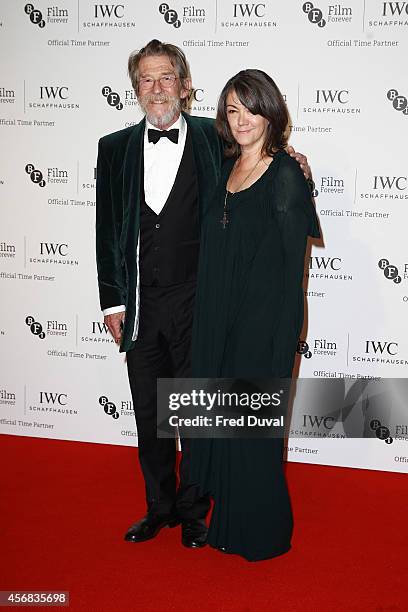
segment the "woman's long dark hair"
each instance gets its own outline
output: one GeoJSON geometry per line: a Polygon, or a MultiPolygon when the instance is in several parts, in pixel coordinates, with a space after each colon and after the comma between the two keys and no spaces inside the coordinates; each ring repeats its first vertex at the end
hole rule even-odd
{"type": "Polygon", "coordinates": [[[240,102],[253,114],[260,115],[268,120],[267,133],[263,149],[263,153],[270,155],[286,146],[287,142],[286,132],[289,121],[289,115],[286,104],[279,89],[271,77],[263,71],[256,69],[247,69],[241,71],[228,80],[221,93],[218,103],[216,122],[216,129],[226,144],[225,155],[236,157],[240,155],[240,146],[233,137],[227,120],[227,95],[234,90],[240,102]]]}

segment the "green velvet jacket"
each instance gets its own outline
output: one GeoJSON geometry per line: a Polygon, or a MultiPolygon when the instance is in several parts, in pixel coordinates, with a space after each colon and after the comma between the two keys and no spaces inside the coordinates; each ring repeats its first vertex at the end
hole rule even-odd
{"type": "MultiPolygon", "coordinates": [[[[105,136],[99,140],[97,171],[96,194],[96,255],[101,309],[126,304],[126,314],[120,349],[121,352],[129,350],[135,345],[132,339],[136,313],[136,299],[137,271],[136,258],[140,219],[140,185],[143,174],[142,160],[145,118],[139,124],[105,136]]],[[[211,200],[211,196],[219,179],[223,156],[223,147],[214,127],[214,120],[207,118],[193,117],[183,113],[192,137],[194,155],[197,172],[200,218],[204,215],[211,200]]]]}

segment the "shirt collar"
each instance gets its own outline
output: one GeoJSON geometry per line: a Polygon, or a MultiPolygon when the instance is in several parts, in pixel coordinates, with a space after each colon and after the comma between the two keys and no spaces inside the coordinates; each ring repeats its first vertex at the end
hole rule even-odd
{"type": "MultiPolygon", "coordinates": [[[[168,130],[175,129],[179,129],[179,143],[182,139],[187,126],[186,121],[182,114],[180,112],[180,115],[176,122],[168,128],[168,130]]],[[[149,122],[147,118],[146,117],[145,136],[146,138],[148,129],[154,129],[156,130],[160,129],[156,127],[149,122]]]]}

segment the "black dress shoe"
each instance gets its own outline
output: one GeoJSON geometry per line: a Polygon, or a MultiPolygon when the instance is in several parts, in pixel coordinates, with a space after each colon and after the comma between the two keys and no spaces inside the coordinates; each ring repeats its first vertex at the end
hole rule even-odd
{"type": "Polygon", "coordinates": [[[207,541],[207,535],[208,529],[204,520],[200,519],[190,519],[188,520],[182,520],[182,544],[189,548],[200,548],[206,545],[207,541]]]}
{"type": "Polygon", "coordinates": [[[142,542],[154,538],[163,527],[176,527],[181,521],[172,515],[162,516],[161,515],[147,514],[144,518],[130,527],[124,537],[125,541],[134,542],[142,542]]]}

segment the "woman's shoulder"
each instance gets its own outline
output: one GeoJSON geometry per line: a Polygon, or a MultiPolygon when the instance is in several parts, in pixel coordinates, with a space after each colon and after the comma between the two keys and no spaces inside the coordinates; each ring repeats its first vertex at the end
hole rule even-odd
{"type": "Polygon", "coordinates": [[[282,173],[286,173],[289,175],[298,174],[300,173],[303,177],[303,172],[301,171],[299,163],[284,150],[280,149],[277,153],[274,154],[274,161],[278,161],[279,171],[282,173]]]}

